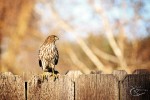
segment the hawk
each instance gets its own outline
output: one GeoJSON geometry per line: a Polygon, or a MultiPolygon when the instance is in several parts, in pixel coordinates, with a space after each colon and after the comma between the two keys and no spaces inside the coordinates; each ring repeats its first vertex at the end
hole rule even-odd
{"type": "Polygon", "coordinates": [[[52,72],[52,75],[55,76],[55,65],[57,65],[59,57],[59,54],[57,48],[55,44],[56,40],[60,40],[59,39],[58,37],[54,35],[50,35],[50,37],[49,35],[41,46],[39,52],[39,56],[38,54],[39,58],[39,66],[43,68],[41,69],[45,72],[42,74],[44,74],[43,78],[46,77],[46,73],[52,72]]]}

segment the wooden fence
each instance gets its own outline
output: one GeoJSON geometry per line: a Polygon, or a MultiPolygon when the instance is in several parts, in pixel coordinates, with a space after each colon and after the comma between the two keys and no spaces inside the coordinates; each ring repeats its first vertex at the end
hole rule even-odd
{"type": "Polygon", "coordinates": [[[91,74],[83,74],[79,71],[69,71],[66,75],[62,75],[55,81],[50,77],[46,80],[43,82],[40,75],[33,75],[31,79],[27,82],[25,82],[21,76],[14,75],[8,72],[4,73],[0,73],[0,100],[150,100],[150,73],[146,70],[137,70],[132,74],[127,74],[125,71],[121,70],[116,70],[111,74],[104,74],[99,71],[91,72],[91,74]]]}

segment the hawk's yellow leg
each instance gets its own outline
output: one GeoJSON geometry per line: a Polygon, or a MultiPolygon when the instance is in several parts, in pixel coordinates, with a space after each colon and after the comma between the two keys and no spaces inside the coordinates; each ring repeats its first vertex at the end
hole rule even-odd
{"type": "Polygon", "coordinates": [[[43,82],[45,79],[48,79],[48,76],[52,75],[48,72],[43,72],[42,75],[43,82]]]}
{"type": "Polygon", "coordinates": [[[59,79],[59,74],[55,74],[55,71],[53,67],[52,70],[52,75],[50,76],[54,77],[55,81],[58,77],[59,79]]]}

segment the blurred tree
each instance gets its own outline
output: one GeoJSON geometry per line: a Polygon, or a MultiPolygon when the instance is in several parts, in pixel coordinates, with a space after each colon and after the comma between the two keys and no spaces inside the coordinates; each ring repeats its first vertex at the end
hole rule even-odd
{"type": "Polygon", "coordinates": [[[16,66],[17,54],[19,54],[19,52],[21,52],[20,44],[21,46],[22,41],[26,36],[26,34],[25,34],[29,28],[28,26],[30,22],[29,22],[32,17],[31,16],[32,10],[33,12],[34,1],[32,0],[0,0],[0,34],[2,34],[3,38],[1,39],[6,39],[8,40],[3,40],[6,42],[2,44],[4,45],[2,46],[6,46],[7,44],[7,47],[2,49],[3,54],[1,56],[1,61],[2,59],[1,66],[1,70],[4,71],[10,71],[14,73],[22,73],[20,69],[20,67],[13,67],[16,66]],[[7,39],[8,37],[9,39],[7,39]]]}

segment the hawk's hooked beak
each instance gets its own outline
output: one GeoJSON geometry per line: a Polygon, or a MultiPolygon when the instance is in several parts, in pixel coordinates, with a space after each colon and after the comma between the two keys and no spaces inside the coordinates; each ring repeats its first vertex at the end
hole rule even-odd
{"type": "Polygon", "coordinates": [[[55,40],[59,40],[59,38],[57,37],[55,37],[55,40]]]}

